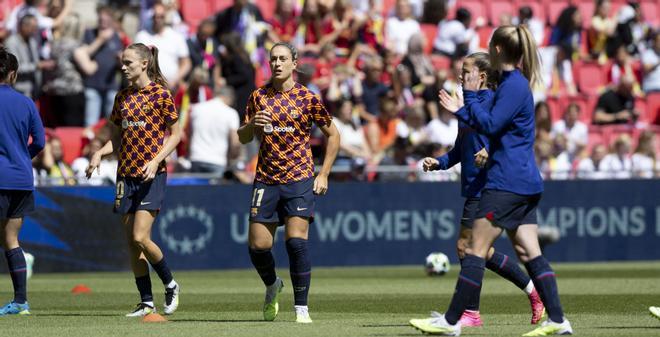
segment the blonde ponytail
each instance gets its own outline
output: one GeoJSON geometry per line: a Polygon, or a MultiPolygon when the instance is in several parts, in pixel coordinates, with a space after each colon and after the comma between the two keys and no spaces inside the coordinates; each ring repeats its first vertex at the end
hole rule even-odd
{"type": "Polygon", "coordinates": [[[540,59],[537,46],[529,29],[524,25],[518,25],[517,28],[522,49],[522,61],[521,59],[522,72],[527,79],[529,80],[531,89],[542,84],[542,77],[540,67],[540,59]]]}
{"type": "Polygon", "coordinates": [[[525,25],[520,25],[516,26],[502,26],[496,29],[491,39],[490,45],[491,55],[494,51],[496,46],[500,48],[500,52],[497,63],[505,63],[519,65],[521,66],[521,71],[528,80],[531,88],[542,84],[542,78],[540,68],[540,58],[538,53],[538,49],[532,35],[529,30],[525,25]]]}

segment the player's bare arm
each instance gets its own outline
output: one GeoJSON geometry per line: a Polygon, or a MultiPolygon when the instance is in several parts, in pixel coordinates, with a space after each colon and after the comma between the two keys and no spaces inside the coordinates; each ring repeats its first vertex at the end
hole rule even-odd
{"type": "Polygon", "coordinates": [[[118,139],[117,136],[119,132],[118,127],[111,123],[107,124],[111,131],[111,136],[110,138],[103,147],[93,154],[91,159],[86,170],[86,178],[90,179],[95,169],[97,172],[97,174],[100,174],[100,165],[101,159],[105,156],[113,153],[115,149],[119,149],[119,144],[113,142],[118,139]]]}
{"type": "Polygon", "coordinates": [[[334,123],[330,123],[329,125],[321,126],[320,129],[328,139],[328,143],[327,143],[323,165],[319,173],[315,179],[313,189],[315,194],[324,195],[328,189],[328,176],[339,150],[340,139],[340,135],[334,123]]]}
{"type": "Polygon", "coordinates": [[[263,111],[257,111],[253,117],[249,119],[249,121],[240,127],[237,131],[241,144],[246,144],[252,141],[254,137],[255,129],[257,128],[261,129],[267,124],[271,123],[272,119],[269,111],[261,110],[263,111]]]}

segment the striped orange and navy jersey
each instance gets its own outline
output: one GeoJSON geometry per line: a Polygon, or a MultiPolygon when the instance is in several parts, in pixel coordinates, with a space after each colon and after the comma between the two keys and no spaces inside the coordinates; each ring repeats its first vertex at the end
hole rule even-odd
{"type": "MultiPolygon", "coordinates": [[[[161,85],[152,82],[141,89],[129,87],[119,92],[116,96],[110,120],[114,124],[121,128],[121,145],[119,154],[118,177],[142,177],[142,167],[157,156],[163,145],[166,131],[171,124],[177,121],[178,114],[169,90],[161,85]]],[[[163,160],[159,165],[159,172],[167,171],[163,160]]]]}
{"type": "Polygon", "coordinates": [[[285,184],[313,177],[314,167],[310,143],[310,138],[313,122],[320,126],[330,126],[332,119],[330,115],[323,105],[320,98],[301,84],[295,83],[294,87],[286,92],[277,91],[269,83],[252,92],[246,108],[245,124],[254,116],[257,111],[266,110],[271,112],[273,132],[269,134],[264,133],[260,148],[255,180],[267,184],[285,184]]]}

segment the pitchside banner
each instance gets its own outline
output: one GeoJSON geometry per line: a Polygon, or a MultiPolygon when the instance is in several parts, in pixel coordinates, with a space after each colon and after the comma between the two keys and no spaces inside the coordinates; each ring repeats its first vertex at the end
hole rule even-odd
{"type": "MultiPolygon", "coordinates": [[[[314,222],[310,229],[310,245],[313,265],[321,266],[421,264],[428,253],[434,251],[445,252],[455,263],[455,241],[461,216],[463,199],[459,197],[459,185],[455,183],[331,183],[329,194],[318,198],[314,222]]],[[[545,253],[551,261],[594,261],[660,259],[660,192],[660,180],[631,180],[627,181],[592,181],[546,182],[539,213],[540,225],[557,227],[561,237],[560,241],[545,248],[545,253]]],[[[21,236],[24,247],[37,257],[36,271],[128,270],[127,251],[120,218],[111,212],[115,189],[109,187],[63,187],[37,189],[37,212],[27,218],[21,236]]],[[[189,269],[243,268],[250,266],[247,247],[249,205],[253,196],[251,187],[242,185],[215,186],[169,186],[164,206],[153,228],[152,237],[161,246],[174,270],[189,269]]],[[[279,266],[288,265],[281,229],[277,234],[275,252],[279,266]]],[[[505,237],[495,244],[509,253],[513,253],[505,237]]]]}

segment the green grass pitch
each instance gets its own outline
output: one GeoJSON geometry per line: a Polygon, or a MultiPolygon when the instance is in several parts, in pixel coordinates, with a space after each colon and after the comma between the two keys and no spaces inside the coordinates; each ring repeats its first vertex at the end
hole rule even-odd
{"type": "MultiPolygon", "coordinates": [[[[0,317],[3,336],[60,336],[64,337],[93,336],[163,336],[171,337],[216,336],[287,336],[422,336],[406,324],[410,318],[425,317],[432,310],[446,310],[457,275],[457,265],[447,276],[431,278],[424,275],[421,266],[393,267],[314,268],[310,301],[310,313],[315,322],[309,326],[294,323],[292,296],[287,270],[277,270],[285,280],[280,313],[275,322],[263,322],[261,311],[264,289],[256,273],[250,270],[195,272],[175,272],[176,277],[182,288],[180,308],[167,323],[142,323],[137,319],[123,317],[139,300],[132,275],[125,273],[37,274],[29,282],[29,299],[33,315],[28,317],[0,317]],[[77,284],[85,284],[92,289],[92,294],[72,295],[69,291],[77,284]]],[[[660,262],[641,263],[555,264],[561,297],[566,314],[578,336],[660,336],[660,321],[649,316],[647,307],[660,305],[660,262]]],[[[485,326],[481,328],[467,328],[462,331],[464,336],[518,336],[532,329],[527,298],[520,290],[488,271],[482,292],[481,311],[485,326]]],[[[0,277],[0,300],[10,300],[11,283],[7,274],[0,277]]],[[[163,289],[156,276],[152,274],[153,287],[158,307],[162,311],[163,289]]]]}

